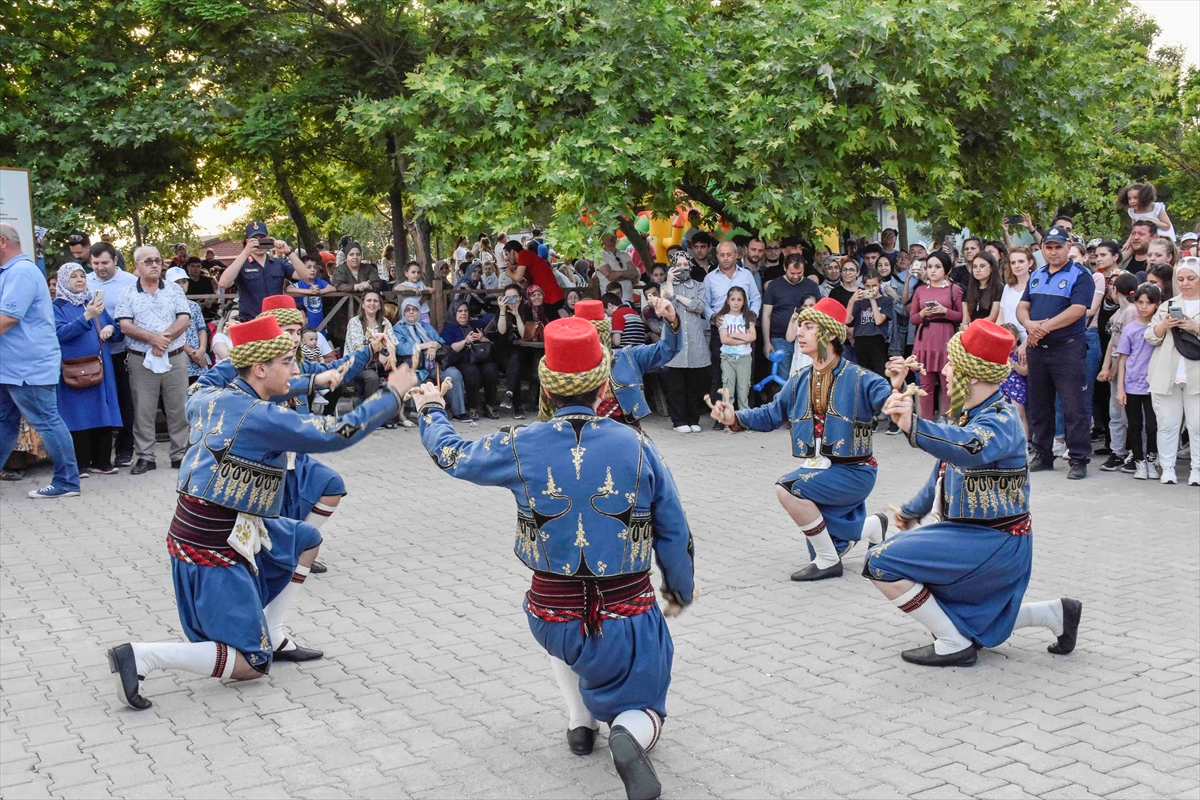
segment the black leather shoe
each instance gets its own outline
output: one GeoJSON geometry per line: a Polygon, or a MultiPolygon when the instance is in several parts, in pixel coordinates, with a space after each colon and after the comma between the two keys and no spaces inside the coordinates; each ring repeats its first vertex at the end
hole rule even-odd
{"type": "Polygon", "coordinates": [[[118,697],[122,703],[132,709],[142,710],[152,707],[152,702],[141,696],[139,691],[141,677],[137,673],[136,662],[131,644],[128,643],[108,649],[107,653],[110,668],[116,684],[118,697]]]}
{"type": "Polygon", "coordinates": [[[1072,598],[1061,598],[1063,610],[1063,634],[1057,637],[1057,642],[1047,647],[1049,653],[1060,655],[1070,654],[1076,646],[1078,628],[1081,616],[1082,602],[1072,598]]]}
{"type": "Polygon", "coordinates": [[[170,463],[172,469],[179,469],[182,464],[182,460],[172,460],[170,463]]]}
{"type": "Polygon", "coordinates": [[[1078,480],[1086,478],[1088,474],[1087,466],[1083,464],[1078,464],[1069,466],[1068,477],[1069,480],[1078,480]]]}
{"type": "Polygon", "coordinates": [[[138,459],[136,463],[131,470],[130,475],[139,475],[152,470],[156,470],[156,462],[144,459],[138,459]]]}
{"type": "Polygon", "coordinates": [[[611,727],[609,738],[609,746],[615,767],[625,786],[628,800],[655,800],[661,795],[661,785],[654,768],[645,751],[632,734],[621,725],[611,727]]]}
{"type": "Polygon", "coordinates": [[[1029,472],[1052,471],[1054,470],[1054,464],[1053,459],[1047,459],[1035,457],[1030,459],[1028,463],[1029,472]]]}
{"type": "Polygon", "coordinates": [[[567,730],[567,742],[570,749],[573,754],[581,756],[592,754],[596,732],[597,730],[584,726],[567,730]]]}
{"type": "Polygon", "coordinates": [[[904,651],[901,654],[902,659],[908,662],[925,666],[947,667],[960,666],[973,666],[977,660],[977,649],[972,645],[957,652],[943,655],[937,654],[934,643],[925,646],[904,651]]]}
{"type": "Polygon", "coordinates": [[[811,563],[807,566],[791,575],[791,581],[804,582],[814,581],[843,576],[843,563],[839,560],[835,565],[824,569],[818,568],[815,563],[811,563]]]}
{"type": "Polygon", "coordinates": [[[310,574],[323,574],[327,572],[328,568],[321,561],[314,560],[310,568],[310,574]]]}
{"type": "MultiPolygon", "coordinates": [[[[299,662],[303,662],[321,659],[324,657],[323,651],[305,648],[297,646],[289,650],[278,649],[274,652],[273,661],[299,662]]],[[[281,648],[287,645],[289,640],[285,639],[281,646],[281,648]]]]}

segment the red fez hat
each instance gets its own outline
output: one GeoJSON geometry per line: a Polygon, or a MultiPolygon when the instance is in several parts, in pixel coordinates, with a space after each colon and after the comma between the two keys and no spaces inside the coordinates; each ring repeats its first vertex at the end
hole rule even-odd
{"type": "Polygon", "coordinates": [[[1015,342],[1011,333],[999,325],[984,319],[972,321],[961,335],[961,343],[967,352],[985,361],[996,364],[1006,365],[1015,342]]]}
{"type": "Polygon", "coordinates": [[[576,303],[574,317],[586,320],[602,321],[606,318],[604,306],[602,302],[598,300],[580,300],[576,303]]]}
{"type": "Polygon", "coordinates": [[[841,303],[830,297],[825,297],[816,303],[812,308],[816,311],[830,317],[839,324],[846,325],[847,313],[846,307],[841,303]]]}
{"type": "Polygon", "coordinates": [[[298,310],[296,299],[290,295],[282,294],[265,297],[262,302],[261,311],[266,312],[276,310],[298,310]]]}
{"type": "Polygon", "coordinates": [[[554,372],[564,374],[576,374],[590,371],[599,366],[605,356],[596,328],[587,320],[572,317],[552,321],[544,328],[545,356],[545,367],[554,372]]]}
{"type": "Polygon", "coordinates": [[[266,341],[284,335],[276,318],[272,315],[258,317],[250,321],[231,325],[228,330],[228,334],[234,347],[258,341],[266,341]]]}

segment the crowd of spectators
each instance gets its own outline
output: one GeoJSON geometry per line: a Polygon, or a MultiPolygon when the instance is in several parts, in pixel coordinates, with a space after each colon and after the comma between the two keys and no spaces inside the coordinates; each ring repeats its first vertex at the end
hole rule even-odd
{"type": "MultiPolygon", "coordinates": [[[[903,247],[895,230],[839,237],[839,252],[792,237],[771,240],[706,231],[699,211],[690,212],[682,243],[660,252],[653,241],[649,268],[626,239],[606,233],[595,251],[572,259],[554,250],[540,230],[460,237],[450,258],[430,265],[396,262],[392,245],[370,262],[360,244],[345,236],[335,252],[300,253],[259,223],[247,225],[242,251],[226,264],[210,250],[200,259],[178,244],[167,263],[153,246],[134,250],[128,272],[116,247],[77,231],[67,237],[69,260],[47,284],[9,226],[0,226],[0,455],[11,453],[21,418],[38,434],[56,470],[52,484],[30,495],[50,498],[79,492],[80,479],[130,466],[133,475],[156,469],[155,440],[165,432],[170,462],[176,468],[187,447],[186,387],[228,353],[227,325],[256,317],[266,297],[287,292],[306,315],[300,357],[327,362],[381,334],[387,343],[355,381],[323,397],[329,407],[371,396],[402,360],[428,380],[452,379],[449,406],[455,421],[473,426],[480,417],[524,419],[539,390],[537,372],[544,328],[553,319],[571,316],[580,298],[601,299],[609,317],[613,349],[657,341],[664,330],[649,298],[669,298],[679,316],[681,348],[664,369],[646,376],[648,395],[678,434],[699,434],[708,411],[703,399],[724,390],[739,409],[769,402],[786,380],[811,362],[796,346],[798,312],[827,296],[846,307],[846,357],[881,375],[889,356],[914,356],[922,363],[920,414],[942,420],[951,405],[941,374],[949,339],[974,319],[994,320],[1014,333],[1013,372],[1001,389],[1027,422],[1032,470],[1053,469],[1057,458],[1069,460],[1069,478],[1083,478],[1093,455],[1106,456],[1101,469],[1174,484],[1181,444],[1190,448],[1190,484],[1200,483],[1200,264],[1195,233],[1176,238],[1167,212],[1148,183],[1123,190],[1117,204],[1132,218],[1126,239],[1083,239],[1069,216],[1058,216],[1043,230],[1026,213],[1004,217],[999,240],[949,237],[938,246],[915,240],[903,247]],[[333,314],[334,304],[352,294],[354,314],[333,314]]],[[[388,427],[413,427],[404,410],[388,427]]],[[[880,431],[899,432],[889,419],[879,419],[880,431]]]]}

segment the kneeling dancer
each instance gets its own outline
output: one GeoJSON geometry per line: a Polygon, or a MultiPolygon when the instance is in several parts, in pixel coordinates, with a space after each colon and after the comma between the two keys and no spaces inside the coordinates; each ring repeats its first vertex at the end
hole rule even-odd
{"type": "Polygon", "coordinates": [[[777,499],[805,535],[812,563],[791,575],[792,581],[814,581],[843,575],[842,556],[862,538],[874,544],[886,534],[887,515],[866,515],[865,500],[874,487],[878,465],[871,451],[876,418],[892,391],[887,380],[841,357],[846,336],[846,307],[830,297],[795,315],[799,325],[796,346],[814,362],[789,379],[769,404],[754,409],[735,411],[727,401],[719,401],[713,406],[712,417],[732,430],[772,431],[790,421],[793,455],[804,460],[800,468],[781,477],[776,486],[777,499]]]}
{"type": "Polygon", "coordinates": [[[638,430],[596,413],[609,388],[609,361],[593,326],[583,319],[569,318],[551,322],[545,329],[545,355],[538,368],[544,400],[556,410],[550,421],[500,431],[473,443],[460,437],[447,417],[442,396],[427,384],[415,390],[422,441],[441,470],[478,485],[501,486],[512,491],[518,507],[515,553],[535,573],[524,603],[531,631],[548,654],[569,713],[567,744],[577,756],[591,753],[598,720],[610,724],[609,748],[630,800],[658,797],[662,786],[646,754],[657,741],[664,717],[673,656],[673,643],[648,575],[656,554],[669,616],[677,615],[693,599],[693,552],[691,535],[672,476],[652,442],[638,430]]]}
{"type": "Polygon", "coordinates": [[[330,452],[348,448],[395,414],[401,395],[415,382],[406,370],[388,385],[389,391],[365,402],[343,418],[304,416],[269,400],[287,393],[295,368],[292,340],[270,315],[230,327],[230,358],[239,375],[228,387],[209,387],[191,394],[186,405],[191,442],[179,474],[177,506],[167,539],[181,624],[190,643],[128,643],[110,649],[107,654],[121,701],[135,710],[151,707],[151,702],[139,694],[140,680],[156,669],[179,669],[212,677],[248,680],[266,675],[273,659],[308,660],[322,654],[294,646],[283,635],[283,624],[316,555],[322,538],[316,527],[302,521],[280,517],[288,452],[330,452]]]}
{"type": "MultiPolygon", "coordinates": [[[[1058,638],[1048,652],[1065,655],[1075,648],[1082,603],[1071,598],[1031,603],[1022,602],[1030,578],[1033,548],[1025,433],[1019,416],[998,388],[1008,375],[1013,337],[999,325],[979,319],[947,343],[948,362],[941,374],[951,393],[950,424],[936,424],[914,414],[915,399],[895,393],[884,407],[912,444],[938,459],[923,490],[894,514],[901,532],[867,551],[863,573],[900,609],[925,626],[935,637],[934,643],[902,652],[903,660],[928,666],[969,666],[975,663],[977,649],[1003,644],[1014,628],[1037,626],[1050,629],[1058,638]],[[931,511],[936,522],[914,528],[931,511]]],[[[888,368],[903,374],[903,363],[894,358],[888,368]]]]}

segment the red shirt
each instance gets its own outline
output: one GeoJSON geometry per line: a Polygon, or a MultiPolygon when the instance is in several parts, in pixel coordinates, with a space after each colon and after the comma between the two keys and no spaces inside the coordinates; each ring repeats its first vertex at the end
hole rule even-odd
{"type": "Polygon", "coordinates": [[[517,264],[526,267],[526,280],[531,285],[536,285],[543,290],[545,302],[549,304],[561,303],[565,294],[556,279],[552,268],[548,262],[529,250],[522,250],[518,255],[517,264]]]}

